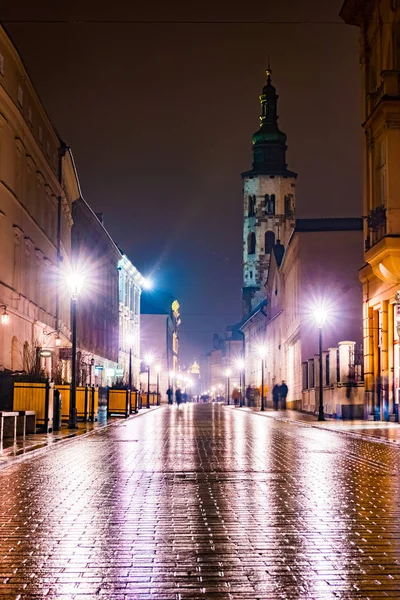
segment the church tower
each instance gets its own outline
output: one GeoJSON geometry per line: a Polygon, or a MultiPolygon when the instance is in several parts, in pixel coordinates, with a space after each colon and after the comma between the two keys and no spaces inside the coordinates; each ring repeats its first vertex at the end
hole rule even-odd
{"type": "Polygon", "coordinates": [[[252,137],[253,166],[251,170],[242,174],[244,198],[243,263],[243,316],[248,315],[265,297],[265,290],[272,249],[279,240],[285,248],[295,225],[295,183],[297,174],[288,170],[286,162],[286,135],[278,129],[278,96],[271,80],[271,69],[267,68],[267,81],[260,97],[261,109],[260,128],[252,137]]]}

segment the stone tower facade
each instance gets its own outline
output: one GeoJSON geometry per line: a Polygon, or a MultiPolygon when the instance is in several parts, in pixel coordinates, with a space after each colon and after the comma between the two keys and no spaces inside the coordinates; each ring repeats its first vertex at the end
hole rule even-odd
{"type": "Polygon", "coordinates": [[[272,249],[279,240],[284,250],[289,240],[295,225],[295,185],[297,174],[287,169],[286,158],[286,135],[278,129],[278,114],[277,110],[278,96],[271,80],[271,70],[267,69],[267,82],[262,91],[260,98],[261,107],[260,128],[253,136],[253,165],[251,170],[242,174],[244,199],[243,258],[243,316],[248,315],[265,297],[265,289],[272,249]]]}

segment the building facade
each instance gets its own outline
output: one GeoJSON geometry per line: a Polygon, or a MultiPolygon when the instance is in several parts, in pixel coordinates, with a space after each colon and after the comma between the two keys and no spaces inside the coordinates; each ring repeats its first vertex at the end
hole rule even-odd
{"type": "Polygon", "coordinates": [[[122,255],[104,227],[101,216],[94,213],[82,197],[73,203],[72,214],[73,218],[72,237],[72,263],[74,270],[82,275],[84,282],[77,304],[77,314],[78,382],[82,384],[93,383],[100,386],[111,385],[116,381],[119,356],[119,275],[118,266],[122,255]]]}
{"type": "Polygon", "coordinates": [[[57,357],[59,343],[69,340],[69,298],[64,292],[63,267],[70,259],[71,247],[72,203],[81,195],[71,154],[58,136],[47,115],[16,50],[4,29],[0,26],[0,245],[2,257],[0,264],[0,300],[2,319],[0,351],[0,365],[6,369],[29,372],[36,368],[39,351],[46,350],[49,357],[40,359],[40,370],[50,377],[57,357]]]}
{"type": "Polygon", "coordinates": [[[365,400],[368,413],[382,419],[385,413],[397,419],[399,402],[400,378],[400,346],[399,342],[400,322],[400,197],[400,172],[398,167],[400,155],[400,4],[397,0],[345,0],[340,15],[346,23],[360,28],[360,58],[362,85],[363,113],[360,120],[364,129],[364,183],[363,212],[365,216],[364,229],[364,262],[360,272],[363,288],[365,379],[365,400]]]}
{"type": "Polygon", "coordinates": [[[247,316],[265,297],[265,288],[272,249],[278,239],[285,247],[294,228],[295,208],[295,186],[297,174],[288,170],[286,162],[286,135],[278,128],[278,96],[271,80],[271,69],[267,70],[267,82],[262,91],[260,98],[261,109],[260,128],[252,137],[252,169],[242,174],[244,198],[243,259],[243,317],[247,316]]]}
{"type": "Polygon", "coordinates": [[[179,330],[181,322],[179,302],[173,296],[159,292],[146,292],[141,295],[141,323],[140,340],[142,360],[142,371],[141,386],[143,390],[147,389],[148,376],[147,371],[147,366],[144,359],[149,355],[153,359],[150,368],[150,391],[156,391],[157,379],[156,369],[159,368],[159,389],[162,400],[166,400],[166,390],[173,385],[179,373],[179,330]]]}
{"type": "Polygon", "coordinates": [[[260,389],[262,377],[262,359],[259,349],[264,349],[264,382],[267,401],[272,405],[271,388],[283,380],[288,384],[288,407],[309,410],[302,402],[303,384],[302,363],[310,358],[318,362],[318,328],[315,322],[314,313],[315,308],[322,305],[327,309],[328,319],[323,332],[324,349],[338,347],[339,341],[347,339],[355,346],[360,347],[362,337],[361,288],[357,273],[357,266],[361,256],[362,219],[298,219],[293,233],[285,250],[281,244],[276,244],[271,255],[265,298],[244,320],[241,327],[245,337],[246,383],[252,387],[260,389]]]}
{"type": "Polygon", "coordinates": [[[129,384],[129,375],[131,372],[131,384],[139,390],[140,362],[140,304],[143,282],[143,277],[125,254],[121,250],[121,256],[118,267],[119,273],[119,343],[118,376],[123,379],[124,383],[129,384]]]}

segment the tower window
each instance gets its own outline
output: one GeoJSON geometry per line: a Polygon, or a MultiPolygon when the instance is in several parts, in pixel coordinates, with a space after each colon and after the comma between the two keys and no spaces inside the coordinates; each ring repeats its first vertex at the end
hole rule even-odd
{"type": "Polygon", "coordinates": [[[264,198],[265,198],[265,210],[266,214],[270,215],[274,215],[275,213],[275,194],[271,194],[271,195],[266,194],[264,198]]]}
{"type": "Polygon", "coordinates": [[[256,197],[254,195],[248,197],[248,216],[251,217],[255,216],[256,201],[256,197]]]}
{"type": "Polygon", "coordinates": [[[273,248],[275,243],[275,235],[273,231],[267,231],[265,234],[265,254],[271,254],[273,248]]]}
{"type": "Polygon", "coordinates": [[[256,239],[255,234],[256,233],[252,232],[248,234],[247,242],[247,246],[248,254],[255,254],[256,248],[256,239]]]}
{"type": "Polygon", "coordinates": [[[294,212],[293,199],[293,195],[291,194],[289,194],[285,196],[285,216],[293,216],[294,212]]]}

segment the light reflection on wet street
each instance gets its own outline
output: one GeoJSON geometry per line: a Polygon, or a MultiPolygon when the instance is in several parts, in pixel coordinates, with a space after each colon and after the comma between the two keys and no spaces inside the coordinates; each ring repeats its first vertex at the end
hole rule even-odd
{"type": "Polygon", "coordinates": [[[399,449],[312,428],[306,428],[217,405],[189,405],[166,407],[63,445],[53,451],[11,467],[0,474],[0,598],[88,598],[177,600],[194,599],[316,599],[400,598],[399,449]]]}

